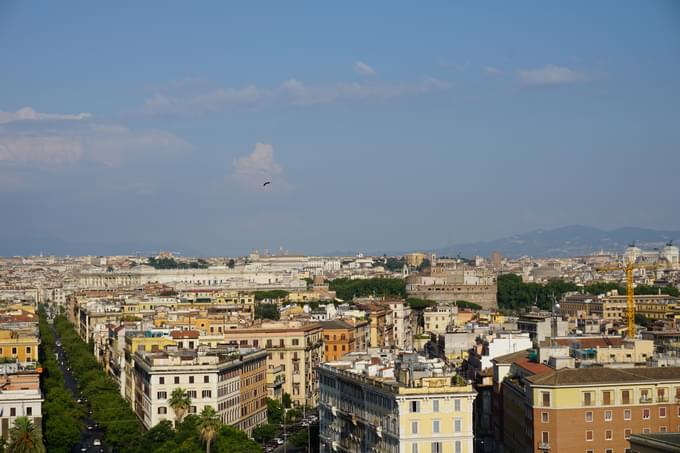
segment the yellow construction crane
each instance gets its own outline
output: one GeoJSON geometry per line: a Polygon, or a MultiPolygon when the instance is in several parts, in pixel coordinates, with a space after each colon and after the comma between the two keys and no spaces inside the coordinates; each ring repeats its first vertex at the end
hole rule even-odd
{"type": "Polygon", "coordinates": [[[627,315],[627,336],[632,338],[636,335],[635,312],[634,289],[634,271],[636,268],[643,269],[657,269],[657,265],[646,265],[641,263],[637,263],[631,259],[627,259],[624,265],[618,267],[598,268],[597,271],[624,271],[626,278],[626,293],[627,315]]]}

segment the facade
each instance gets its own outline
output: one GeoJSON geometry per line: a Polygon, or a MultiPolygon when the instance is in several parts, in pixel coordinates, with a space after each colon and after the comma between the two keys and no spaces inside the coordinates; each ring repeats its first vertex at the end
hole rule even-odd
{"type": "Polygon", "coordinates": [[[632,434],[660,433],[680,430],[680,368],[656,368],[640,367],[623,369],[622,368],[567,368],[529,376],[513,376],[503,382],[504,392],[504,452],[551,452],[555,453],[588,452],[624,452],[629,446],[629,439],[632,434]]]}
{"type": "Polygon", "coordinates": [[[0,357],[4,359],[13,359],[22,362],[37,362],[38,358],[38,338],[34,335],[21,335],[13,330],[0,330],[0,357]]]}
{"type": "Polygon", "coordinates": [[[434,307],[429,307],[423,311],[424,328],[425,332],[433,333],[438,335],[445,334],[449,325],[453,325],[455,322],[458,309],[454,304],[442,304],[434,307]]]}
{"type": "Polygon", "coordinates": [[[391,312],[393,333],[392,331],[393,346],[401,350],[407,351],[413,349],[413,338],[416,332],[416,325],[414,313],[404,299],[399,300],[389,300],[382,302],[389,306],[391,312]]]}
{"type": "Polygon", "coordinates": [[[496,275],[480,268],[469,268],[457,263],[445,263],[434,263],[430,269],[415,275],[411,275],[406,278],[406,290],[409,297],[413,297],[449,303],[460,301],[466,301],[476,303],[486,309],[492,309],[497,308],[497,290],[496,275]]]}
{"type": "Polygon", "coordinates": [[[192,403],[188,413],[200,413],[204,407],[211,406],[216,410],[222,422],[229,425],[250,429],[266,421],[266,386],[265,369],[266,354],[263,350],[243,349],[226,349],[205,354],[187,350],[148,352],[138,351],[134,353],[135,393],[133,409],[146,428],[151,428],[163,419],[172,420],[176,418],[168,402],[173,390],[180,387],[186,390],[192,403]],[[247,388],[241,391],[242,382],[247,388]]]}
{"type": "Polygon", "coordinates": [[[42,395],[39,376],[35,369],[29,370],[21,367],[16,363],[5,363],[0,365],[0,385],[2,389],[0,393],[0,435],[4,440],[8,440],[10,431],[16,417],[27,416],[37,427],[41,427],[42,417],[42,395]]]}
{"type": "Polygon", "coordinates": [[[241,346],[265,348],[268,354],[268,367],[275,367],[282,366],[285,373],[284,392],[290,394],[294,404],[312,406],[316,405],[318,398],[317,367],[323,361],[324,351],[323,331],[321,325],[317,323],[304,323],[297,321],[262,322],[251,327],[234,330],[225,334],[225,341],[241,346]]]}
{"type": "Polygon", "coordinates": [[[324,362],[333,361],[338,359],[349,352],[354,352],[356,344],[354,326],[341,320],[320,322],[323,329],[325,348],[324,362]]]}
{"type": "Polygon", "coordinates": [[[473,449],[473,404],[476,394],[472,387],[446,368],[443,362],[436,359],[427,360],[413,353],[396,356],[389,353],[369,354],[348,354],[339,361],[323,364],[320,368],[320,452],[325,453],[336,452],[471,453],[473,449]]]}

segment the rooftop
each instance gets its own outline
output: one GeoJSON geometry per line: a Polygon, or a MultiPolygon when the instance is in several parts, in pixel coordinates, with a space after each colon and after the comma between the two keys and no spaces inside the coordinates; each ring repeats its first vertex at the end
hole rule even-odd
{"type": "Polygon", "coordinates": [[[621,369],[619,368],[596,367],[594,368],[576,368],[578,369],[566,368],[556,370],[546,374],[532,376],[527,378],[532,384],[539,385],[583,385],[592,384],[638,382],[656,382],[668,380],[680,381],[680,367],[645,367],[621,369]]]}

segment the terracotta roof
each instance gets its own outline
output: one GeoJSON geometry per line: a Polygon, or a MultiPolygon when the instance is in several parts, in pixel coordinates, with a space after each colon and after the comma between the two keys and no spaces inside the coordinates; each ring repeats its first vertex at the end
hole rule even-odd
{"type": "Polygon", "coordinates": [[[555,371],[554,369],[544,364],[538,363],[532,361],[527,357],[515,360],[513,363],[518,366],[526,370],[535,375],[541,375],[555,371]]]}
{"type": "Polygon", "coordinates": [[[564,338],[556,338],[551,340],[561,346],[565,346],[574,347],[578,344],[581,349],[601,347],[602,348],[606,348],[609,346],[620,348],[624,342],[622,337],[618,336],[614,336],[610,337],[586,337],[564,338]]]}
{"type": "Polygon", "coordinates": [[[491,360],[498,364],[508,364],[508,365],[513,363],[517,360],[528,356],[528,350],[521,351],[515,352],[497,357],[491,360]]]}
{"type": "Polygon", "coordinates": [[[355,327],[354,326],[344,321],[340,320],[331,320],[327,321],[324,321],[320,322],[321,326],[325,329],[352,329],[355,327]]]}
{"type": "Polygon", "coordinates": [[[577,368],[579,369],[566,368],[554,371],[552,373],[532,376],[527,378],[531,383],[539,385],[577,385],[603,383],[611,383],[640,382],[645,381],[656,382],[662,380],[680,380],[680,367],[645,367],[621,369],[602,367],[598,368],[577,368]]]}
{"type": "Polygon", "coordinates": [[[190,330],[188,331],[173,331],[169,334],[171,335],[173,339],[198,339],[199,337],[199,332],[197,331],[190,330]]]}

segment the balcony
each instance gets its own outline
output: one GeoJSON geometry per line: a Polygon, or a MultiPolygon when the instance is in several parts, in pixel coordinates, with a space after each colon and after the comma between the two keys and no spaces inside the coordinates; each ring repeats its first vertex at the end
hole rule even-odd
{"type": "Polygon", "coordinates": [[[669,402],[669,397],[664,395],[658,395],[656,399],[658,403],[659,402],[663,402],[664,403],[669,402]]]}
{"type": "Polygon", "coordinates": [[[547,442],[540,442],[538,445],[538,449],[541,450],[550,450],[550,444],[547,442]]]}
{"type": "Polygon", "coordinates": [[[644,404],[648,404],[653,402],[653,399],[649,396],[641,396],[639,402],[644,404]]]}

